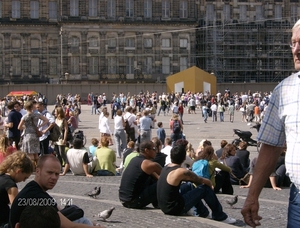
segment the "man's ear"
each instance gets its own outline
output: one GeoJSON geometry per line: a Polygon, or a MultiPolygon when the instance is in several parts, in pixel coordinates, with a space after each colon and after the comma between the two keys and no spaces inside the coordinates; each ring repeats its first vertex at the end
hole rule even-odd
{"type": "Polygon", "coordinates": [[[19,228],[20,226],[19,222],[18,224],[17,222],[15,225],[15,228],[19,228]]]}

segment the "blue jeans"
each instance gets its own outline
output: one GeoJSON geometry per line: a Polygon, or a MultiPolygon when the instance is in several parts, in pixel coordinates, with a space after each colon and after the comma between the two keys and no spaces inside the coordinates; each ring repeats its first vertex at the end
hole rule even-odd
{"type": "Polygon", "coordinates": [[[220,116],[220,121],[223,122],[224,122],[224,112],[219,112],[220,116]]]}
{"type": "Polygon", "coordinates": [[[116,175],[111,172],[107,170],[99,170],[95,173],[97,173],[97,176],[114,176],[116,175]]]}
{"type": "Polygon", "coordinates": [[[196,207],[197,213],[200,217],[207,217],[209,214],[208,208],[207,210],[202,201],[203,198],[212,211],[212,218],[215,220],[220,221],[225,220],[228,216],[224,213],[221,205],[212,189],[206,185],[200,185],[196,188],[192,188],[191,183],[184,183],[180,188],[180,192],[183,198],[184,198],[185,206],[183,212],[182,210],[182,214],[187,212],[188,211],[194,206],[196,207]]]}
{"type": "Polygon", "coordinates": [[[93,223],[87,218],[85,217],[83,217],[79,219],[72,221],[75,223],[84,224],[88,225],[93,226],[93,223]]]}
{"type": "Polygon", "coordinates": [[[290,190],[289,204],[288,209],[288,219],[287,228],[296,228],[300,227],[300,202],[299,191],[293,183],[290,190]]]}
{"type": "Polygon", "coordinates": [[[204,121],[207,122],[208,114],[207,112],[203,112],[204,121]]]}
{"type": "Polygon", "coordinates": [[[178,139],[182,139],[182,133],[181,132],[177,134],[171,133],[171,136],[170,137],[172,141],[172,147],[178,139]]]}
{"type": "Polygon", "coordinates": [[[125,129],[115,129],[114,134],[115,141],[116,143],[116,147],[117,157],[121,158],[122,157],[122,153],[123,151],[126,147],[126,134],[124,130],[125,129]]]}

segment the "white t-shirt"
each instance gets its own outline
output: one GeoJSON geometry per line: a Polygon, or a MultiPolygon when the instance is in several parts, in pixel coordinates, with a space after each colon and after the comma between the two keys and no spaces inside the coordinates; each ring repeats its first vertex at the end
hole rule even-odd
{"type": "Polygon", "coordinates": [[[169,165],[167,164],[171,163],[170,153],[172,148],[173,147],[168,145],[164,147],[161,151],[163,153],[167,155],[165,162],[165,165],[169,165]]]}
{"type": "Polygon", "coordinates": [[[88,154],[86,150],[87,149],[76,149],[72,148],[67,151],[67,156],[71,171],[72,171],[74,175],[85,175],[85,173],[83,167],[83,163],[88,164],[89,162],[88,154]]]}

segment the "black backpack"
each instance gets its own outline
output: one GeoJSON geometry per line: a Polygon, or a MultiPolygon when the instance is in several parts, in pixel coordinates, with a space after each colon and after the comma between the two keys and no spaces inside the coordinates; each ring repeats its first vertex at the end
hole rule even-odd
{"type": "Polygon", "coordinates": [[[178,120],[174,120],[173,125],[173,131],[176,135],[177,134],[181,132],[181,129],[180,124],[178,120]]]}

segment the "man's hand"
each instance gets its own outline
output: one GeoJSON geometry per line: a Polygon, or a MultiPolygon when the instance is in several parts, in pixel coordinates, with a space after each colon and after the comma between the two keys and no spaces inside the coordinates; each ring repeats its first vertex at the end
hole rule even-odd
{"type": "Polygon", "coordinates": [[[86,174],[86,177],[92,178],[93,176],[94,175],[88,174],[86,174]]]}
{"type": "Polygon", "coordinates": [[[260,219],[261,221],[262,217],[258,215],[258,211],[259,207],[258,199],[252,199],[248,196],[241,211],[242,214],[244,218],[245,223],[252,227],[255,227],[261,225],[259,221],[260,219]]]}
{"type": "Polygon", "coordinates": [[[202,177],[203,181],[203,185],[204,184],[208,186],[212,189],[214,189],[214,188],[211,181],[209,179],[203,178],[202,177]]]}

